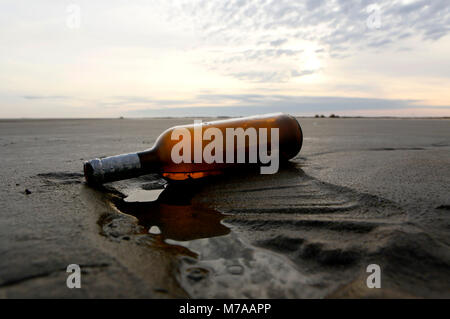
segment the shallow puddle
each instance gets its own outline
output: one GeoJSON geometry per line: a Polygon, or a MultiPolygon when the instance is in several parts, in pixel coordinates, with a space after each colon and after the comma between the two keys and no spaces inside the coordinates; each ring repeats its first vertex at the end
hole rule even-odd
{"type": "Polygon", "coordinates": [[[141,189],[143,190],[137,189],[139,190],[136,190],[124,199],[124,201],[128,203],[139,202],[153,202],[157,200],[162,192],[165,190],[163,189],[157,189],[147,190],[141,189]]]}
{"type": "Polygon", "coordinates": [[[214,237],[228,234],[231,230],[220,222],[227,216],[214,210],[205,208],[194,207],[190,202],[191,189],[168,185],[165,189],[147,190],[136,190],[123,200],[117,200],[113,203],[122,212],[134,216],[138,219],[140,225],[149,233],[155,235],[160,235],[162,239],[171,239],[179,241],[187,241],[196,239],[214,237]]]}
{"type": "Polygon", "coordinates": [[[146,233],[154,239],[149,243],[154,243],[155,247],[166,247],[165,249],[177,248],[180,263],[177,274],[177,279],[180,284],[191,297],[198,298],[228,298],[232,297],[249,298],[288,297],[309,296],[302,291],[304,286],[313,284],[314,280],[308,279],[286,258],[266,250],[255,247],[243,241],[239,234],[233,231],[225,224],[227,216],[213,209],[191,205],[191,199],[198,190],[200,184],[194,183],[168,184],[165,189],[156,189],[130,191],[125,199],[113,199],[114,205],[122,212],[136,217],[146,233]]]}

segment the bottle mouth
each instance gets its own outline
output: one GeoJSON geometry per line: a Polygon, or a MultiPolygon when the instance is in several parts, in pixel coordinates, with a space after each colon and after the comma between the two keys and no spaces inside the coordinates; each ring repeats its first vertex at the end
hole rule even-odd
{"type": "Polygon", "coordinates": [[[84,171],[84,175],[86,180],[88,184],[95,185],[102,184],[104,181],[105,176],[101,159],[96,158],[85,162],[84,163],[83,167],[84,171]]]}
{"type": "Polygon", "coordinates": [[[86,180],[88,184],[96,184],[96,181],[94,175],[94,169],[91,163],[89,162],[85,162],[83,166],[84,171],[84,175],[86,180]]]}

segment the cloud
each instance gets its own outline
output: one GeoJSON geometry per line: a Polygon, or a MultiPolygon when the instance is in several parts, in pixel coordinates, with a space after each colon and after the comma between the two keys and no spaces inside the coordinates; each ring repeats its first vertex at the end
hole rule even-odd
{"type": "Polygon", "coordinates": [[[21,97],[28,100],[56,100],[65,99],[69,99],[72,97],[66,96],[61,96],[57,95],[53,96],[49,96],[31,95],[25,95],[21,97]]]}
{"type": "Polygon", "coordinates": [[[285,39],[276,39],[278,40],[271,41],[270,44],[272,46],[278,47],[279,46],[287,42],[289,40],[285,39]]]}
{"type": "Polygon", "coordinates": [[[318,59],[345,59],[355,55],[363,50],[398,49],[399,43],[418,36],[423,41],[436,41],[450,33],[450,4],[448,0],[416,1],[405,5],[403,1],[343,0],[328,1],[310,0],[301,1],[285,0],[232,0],[228,1],[216,0],[200,1],[182,0],[171,6],[171,21],[193,26],[200,36],[199,47],[218,48],[201,62],[211,70],[243,81],[254,82],[289,82],[295,73],[290,70],[311,69],[302,63],[311,49],[318,59]],[[379,28],[370,26],[371,18],[379,21],[379,28]],[[230,48],[246,48],[245,50],[230,52],[230,48]]]}
{"type": "Polygon", "coordinates": [[[450,4],[448,0],[416,1],[406,5],[401,1],[376,1],[369,0],[349,1],[345,0],[329,1],[318,1],[314,0],[302,1],[283,0],[271,1],[262,0],[248,1],[235,1],[209,0],[207,1],[182,1],[181,11],[173,11],[174,16],[184,16],[191,19],[206,41],[216,41],[236,44],[247,43],[252,40],[256,43],[276,32],[285,38],[280,38],[270,41],[271,45],[276,46],[285,43],[284,39],[294,36],[307,40],[319,41],[323,45],[330,45],[332,50],[334,45],[346,45],[371,47],[376,42],[380,48],[389,44],[401,34],[404,37],[415,35],[419,36],[424,40],[436,40],[450,33],[450,4]],[[371,30],[367,25],[367,21],[371,15],[378,15],[380,19],[380,28],[371,30]]]}
{"type": "MultiPolygon", "coordinates": [[[[294,76],[298,76],[298,73],[290,71],[299,67],[298,62],[304,49],[262,48],[255,49],[251,49],[232,52],[218,52],[211,61],[205,62],[209,69],[217,71],[225,75],[244,81],[261,83],[272,82],[282,83],[288,81],[294,76]]],[[[279,46],[286,41],[280,41],[276,40],[277,46],[279,46]]],[[[273,47],[272,42],[269,44],[273,47]]]]}
{"type": "Polygon", "coordinates": [[[299,71],[295,70],[285,70],[274,72],[252,71],[247,72],[229,73],[230,76],[243,80],[259,83],[283,83],[288,81],[292,78],[296,77],[300,77],[313,74],[318,70],[307,70],[299,71]]]}
{"type": "Polygon", "coordinates": [[[229,74],[229,75],[238,79],[253,82],[263,83],[266,82],[287,82],[290,78],[290,74],[286,72],[267,72],[252,71],[248,72],[230,73],[229,74]]]}
{"type": "Polygon", "coordinates": [[[319,70],[305,70],[301,71],[293,70],[291,72],[291,76],[294,77],[300,77],[313,74],[314,73],[318,71],[319,70]]]}

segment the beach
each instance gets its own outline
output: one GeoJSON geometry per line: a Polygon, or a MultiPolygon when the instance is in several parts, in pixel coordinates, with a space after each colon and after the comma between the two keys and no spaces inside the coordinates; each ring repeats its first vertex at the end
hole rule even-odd
{"type": "Polygon", "coordinates": [[[102,188],[92,188],[85,183],[82,168],[84,160],[148,149],[163,130],[175,125],[192,124],[194,119],[148,119],[0,120],[1,168],[0,257],[0,298],[353,298],[450,298],[450,119],[340,118],[297,118],[305,135],[301,152],[275,175],[263,175],[250,171],[239,171],[191,184],[169,185],[156,174],[107,184],[102,188]],[[68,289],[66,267],[77,263],[82,269],[82,289],[68,289]],[[372,263],[381,267],[381,289],[371,289],[366,286],[367,268],[372,263]],[[141,201],[156,194],[161,197],[157,203],[141,201]]]}

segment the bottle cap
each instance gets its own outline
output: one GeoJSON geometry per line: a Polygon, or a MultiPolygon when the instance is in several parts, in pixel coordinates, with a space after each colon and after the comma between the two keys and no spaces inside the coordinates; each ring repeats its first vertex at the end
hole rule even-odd
{"type": "Polygon", "coordinates": [[[87,182],[91,184],[101,184],[108,182],[137,176],[139,171],[141,168],[141,163],[139,157],[136,153],[132,153],[128,154],[125,154],[103,158],[101,159],[97,158],[84,162],[84,172],[87,182]]]}

